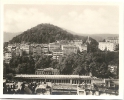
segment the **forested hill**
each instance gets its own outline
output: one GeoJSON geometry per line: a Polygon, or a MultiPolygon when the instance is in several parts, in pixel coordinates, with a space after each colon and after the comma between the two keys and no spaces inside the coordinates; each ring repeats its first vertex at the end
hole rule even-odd
{"type": "Polygon", "coordinates": [[[51,24],[40,24],[36,26],[23,32],[22,34],[18,35],[8,42],[13,43],[20,43],[24,41],[26,42],[35,43],[46,43],[55,42],[57,40],[68,40],[79,39],[83,39],[81,40],[85,41],[87,37],[80,36],[76,35],[74,35],[70,33],[65,30],[62,29],[62,28],[55,26],[51,24]]]}

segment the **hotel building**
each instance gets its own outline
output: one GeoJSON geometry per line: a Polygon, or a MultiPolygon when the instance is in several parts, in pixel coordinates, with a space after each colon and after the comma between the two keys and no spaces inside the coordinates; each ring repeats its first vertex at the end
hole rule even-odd
{"type": "Polygon", "coordinates": [[[110,51],[115,51],[116,47],[115,43],[107,42],[99,42],[99,44],[98,48],[103,51],[105,50],[110,51]]]}
{"type": "Polygon", "coordinates": [[[108,37],[108,38],[104,40],[107,42],[111,42],[112,43],[119,44],[119,38],[117,37],[108,37]]]}

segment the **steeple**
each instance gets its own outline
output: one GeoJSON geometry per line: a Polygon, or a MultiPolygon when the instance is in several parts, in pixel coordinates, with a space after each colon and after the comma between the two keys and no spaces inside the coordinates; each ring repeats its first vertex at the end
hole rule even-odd
{"type": "Polygon", "coordinates": [[[90,45],[91,41],[89,38],[89,35],[86,41],[86,43],[89,43],[90,45]]]}

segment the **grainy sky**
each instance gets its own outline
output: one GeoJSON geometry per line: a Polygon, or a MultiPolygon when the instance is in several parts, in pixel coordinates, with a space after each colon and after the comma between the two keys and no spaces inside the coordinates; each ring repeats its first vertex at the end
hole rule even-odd
{"type": "Polygon", "coordinates": [[[27,4],[23,5],[17,4],[8,4],[4,5],[4,31],[9,32],[22,32],[35,26],[42,23],[48,23],[59,26],[60,27],[80,34],[82,33],[86,33],[95,34],[93,33],[100,34],[107,33],[114,34],[118,34],[119,32],[119,7],[114,5],[35,5],[27,4]]]}

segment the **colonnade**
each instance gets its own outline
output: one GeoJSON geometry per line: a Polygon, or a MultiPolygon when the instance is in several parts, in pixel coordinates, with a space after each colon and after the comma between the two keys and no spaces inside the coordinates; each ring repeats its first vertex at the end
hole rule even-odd
{"type": "Polygon", "coordinates": [[[81,83],[91,84],[91,79],[80,79],[82,80],[76,79],[44,79],[46,78],[42,79],[38,79],[26,78],[22,78],[24,79],[20,79],[27,82],[35,82],[33,81],[38,82],[49,82],[56,83],[60,84],[58,83],[67,84],[83,84],[81,83]]]}

